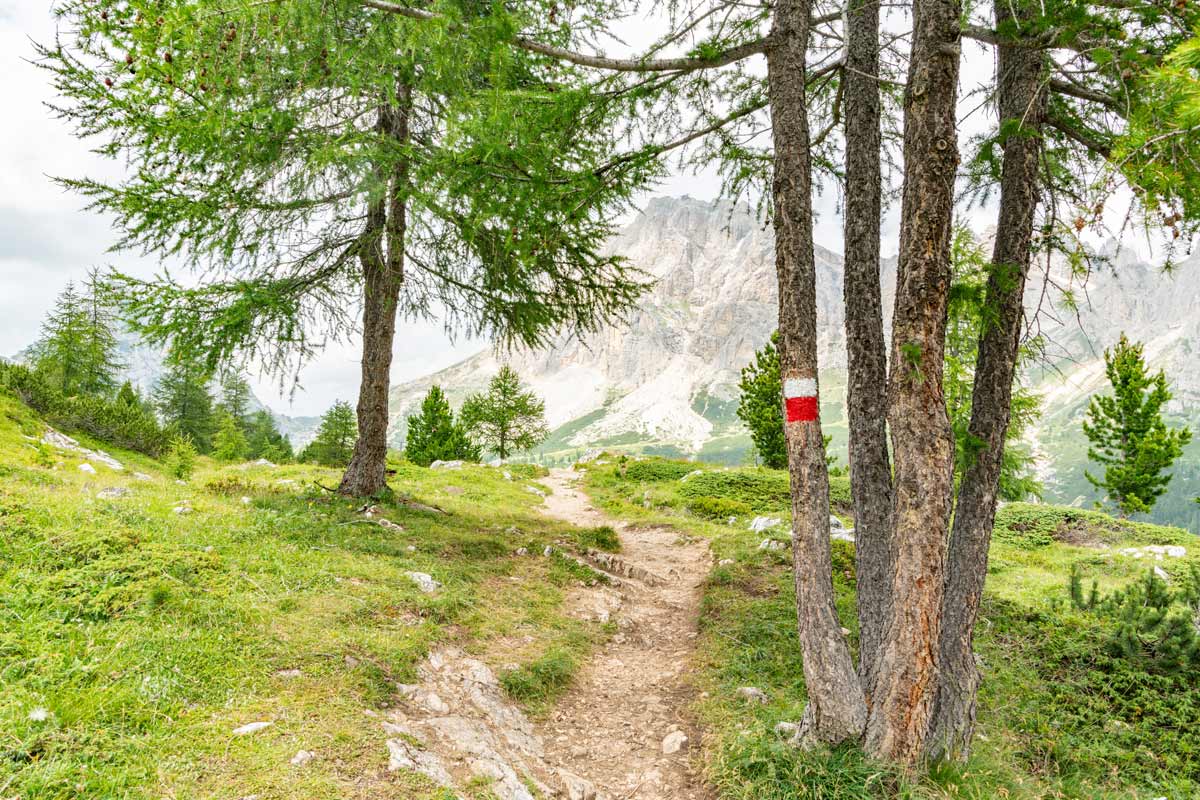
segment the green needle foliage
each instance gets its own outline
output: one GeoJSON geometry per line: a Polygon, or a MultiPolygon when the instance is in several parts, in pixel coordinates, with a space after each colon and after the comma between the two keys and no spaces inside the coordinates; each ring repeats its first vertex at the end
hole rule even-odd
{"type": "Polygon", "coordinates": [[[479,445],[503,460],[516,452],[532,449],[546,439],[549,433],[544,417],[544,402],[531,391],[522,391],[519,375],[509,366],[504,365],[490,383],[486,393],[470,395],[464,403],[460,413],[461,423],[479,445]]]}
{"type": "Polygon", "coordinates": [[[82,294],[70,282],[56,300],[55,306],[43,324],[41,335],[31,351],[35,372],[51,386],[65,396],[77,395],[111,397],[117,388],[116,376],[124,365],[118,358],[113,316],[96,272],[91,271],[84,283],[82,294]]]}
{"type": "Polygon", "coordinates": [[[161,419],[165,427],[179,435],[186,436],[199,451],[206,453],[211,449],[213,435],[216,429],[212,394],[209,388],[209,375],[192,363],[184,363],[174,355],[168,369],[154,389],[154,399],[161,419]]]}
{"type": "MultiPolygon", "coordinates": [[[[990,271],[998,268],[991,265],[982,247],[967,228],[957,228],[952,241],[951,259],[954,276],[950,294],[943,384],[948,413],[955,436],[955,479],[965,474],[982,445],[969,431],[979,341],[987,326],[994,323],[994,312],[988,308],[985,297],[990,271]]],[[[1021,384],[1019,369],[1014,379],[1009,425],[1006,432],[999,484],[999,497],[1010,502],[1041,496],[1041,486],[1034,473],[1035,457],[1021,441],[1040,413],[1040,397],[1021,384]]],[[[1018,365],[1038,345],[1036,341],[1025,346],[1019,355],[1018,365]]]]}
{"type": "Polygon", "coordinates": [[[231,462],[244,460],[248,452],[248,444],[246,436],[242,429],[242,425],[235,416],[223,407],[216,415],[216,432],[213,437],[213,457],[221,461],[231,462]]]}
{"type": "Polygon", "coordinates": [[[407,435],[404,454],[408,460],[421,466],[429,466],[434,460],[457,460],[480,461],[480,447],[471,442],[463,425],[454,420],[453,413],[444,393],[438,385],[432,385],[422,403],[420,413],[408,417],[407,435]]]}
{"type": "Polygon", "coordinates": [[[179,258],[202,279],[186,286],[166,274],[150,282],[119,274],[111,281],[136,329],[152,341],[171,341],[181,355],[202,360],[211,372],[235,353],[251,355],[278,371],[299,366],[329,338],[351,333],[363,287],[361,260],[383,249],[402,258],[403,287],[394,310],[404,317],[443,317],[447,327],[527,345],[541,344],[559,328],[590,329],[627,309],[644,287],[639,273],[600,249],[634,184],[656,173],[632,160],[602,170],[613,146],[606,117],[617,110],[592,104],[590,93],[539,77],[533,57],[504,45],[514,23],[502,9],[452,1],[432,4],[440,22],[422,23],[350,0],[164,0],[69,0],[55,8],[66,36],[40,54],[63,100],[57,109],[101,155],[130,162],[129,176],[114,182],[68,177],[61,182],[115,218],[123,234],[117,246],[179,258]],[[395,136],[396,115],[406,115],[408,138],[395,136]]]}
{"type": "Polygon", "coordinates": [[[315,439],[303,451],[300,460],[316,463],[325,466],[345,466],[350,460],[358,432],[354,411],[348,402],[340,401],[334,404],[323,416],[315,439]]]}
{"type": "Polygon", "coordinates": [[[1146,367],[1142,343],[1131,343],[1123,333],[1118,343],[1105,351],[1106,372],[1114,394],[1092,397],[1083,429],[1090,443],[1087,457],[1106,468],[1102,479],[1085,472],[1088,481],[1099,489],[1103,489],[1122,514],[1148,512],[1166,489],[1172,475],[1165,472],[1181,454],[1184,446],[1191,440],[1191,430],[1168,428],[1163,418],[1161,409],[1172,397],[1164,372],[1151,374],[1146,367]]]}
{"type": "Polygon", "coordinates": [[[221,374],[220,383],[221,400],[219,405],[224,411],[228,412],[242,430],[246,430],[248,426],[249,409],[252,395],[251,389],[248,382],[242,374],[235,370],[227,370],[221,374]]]}
{"type": "Polygon", "coordinates": [[[248,457],[252,459],[265,459],[274,463],[287,463],[295,458],[290,440],[280,432],[273,417],[266,409],[260,409],[249,418],[247,435],[248,457]]]}

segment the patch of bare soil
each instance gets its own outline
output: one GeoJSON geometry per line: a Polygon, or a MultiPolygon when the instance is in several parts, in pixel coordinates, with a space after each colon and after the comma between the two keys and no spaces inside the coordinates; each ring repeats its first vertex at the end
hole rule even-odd
{"type": "Polygon", "coordinates": [[[500,800],[532,800],[535,795],[580,800],[705,800],[714,796],[700,776],[700,734],[687,714],[693,691],[687,679],[696,640],[702,581],[712,565],[707,545],[665,527],[633,527],[611,520],[592,507],[577,485],[578,473],[556,469],[544,482],[553,491],[545,500],[545,513],[581,526],[612,525],[619,533],[623,549],[619,555],[591,552],[582,556],[592,567],[611,576],[610,586],[580,587],[566,600],[571,613],[618,624],[618,632],[578,673],[574,684],[546,719],[533,723],[505,697],[491,669],[453,648],[433,653],[420,668],[420,684],[401,687],[403,702],[385,720],[391,768],[415,771],[448,788],[461,788],[483,778],[500,800]]]}
{"type": "Polygon", "coordinates": [[[594,508],[576,484],[580,476],[571,470],[554,470],[544,482],[553,490],[545,502],[547,514],[583,526],[613,525],[623,545],[619,556],[592,558],[592,564],[619,577],[618,590],[621,595],[620,632],[583,668],[574,685],[547,719],[535,726],[544,742],[546,761],[589,780],[604,800],[680,800],[711,797],[699,773],[700,736],[685,712],[692,698],[687,676],[696,641],[702,582],[712,564],[706,543],[682,538],[678,532],[664,527],[638,528],[613,521],[594,508]]]}

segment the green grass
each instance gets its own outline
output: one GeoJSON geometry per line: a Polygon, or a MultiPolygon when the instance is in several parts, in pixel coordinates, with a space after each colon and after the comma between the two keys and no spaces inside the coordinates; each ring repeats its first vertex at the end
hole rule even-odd
{"type": "MultiPolygon", "coordinates": [[[[255,467],[219,466],[204,458],[191,482],[178,486],[153,459],[76,438],[109,451],[127,466],[121,473],[97,464],[95,476],[79,472],[80,457],[37,445],[43,426],[34,414],[6,394],[0,396],[0,797],[39,800],[74,798],[358,797],[426,799],[445,796],[420,778],[386,771],[385,732],[365,713],[393,703],[395,684],[414,680],[416,666],[431,648],[453,643],[493,664],[523,663],[537,679],[527,693],[531,709],[563,688],[606,629],[565,614],[565,592],[594,576],[566,559],[541,557],[544,546],[571,537],[573,530],[542,517],[526,484],[541,468],[511,466],[515,481],[486,466],[436,472],[399,462],[390,483],[396,494],[447,510],[445,515],[412,509],[400,501],[380,503],[381,515],[404,529],[388,529],[357,511],[361,505],[317,487],[336,484],[337,473],[312,466],[255,467]],[[408,571],[428,572],[445,585],[436,594],[425,595],[405,576],[408,571]],[[274,725],[251,736],[232,736],[233,728],[262,719],[274,725]],[[96,494],[105,487],[128,487],[131,496],[106,501],[96,494]],[[300,748],[318,755],[301,770],[288,763],[300,748]],[[172,512],[186,500],[193,513],[172,512]],[[298,678],[276,674],[299,669],[298,678]]],[[[603,532],[590,533],[597,546],[605,540],[603,532]]]]}
{"type": "MultiPolygon", "coordinates": [[[[797,721],[805,705],[805,691],[795,625],[794,592],[788,554],[757,549],[763,535],[749,532],[744,519],[732,526],[689,511],[689,499],[722,497],[752,504],[756,511],[784,511],[786,475],[765,470],[707,471],[685,481],[645,483],[629,480],[607,465],[589,468],[585,484],[595,504],[613,514],[636,520],[670,524],[708,538],[717,562],[704,588],[696,680],[703,695],[695,710],[707,728],[706,759],[709,776],[724,800],[769,800],[894,798],[1070,798],[1100,800],[1196,797],[1200,789],[1200,678],[1194,674],[1156,675],[1102,653],[1109,630],[1093,615],[1071,610],[1066,600],[1071,566],[1078,563],[1087,578],[1097,577],[1106,591],[1144,577],[1149,563],[1121,554],[1120,549],[1160,543],[1185,543],[1190,556],[1160,565],[1180,579],[1190,564],[1199,564],[1200,541],[1179,529],[1116,520],[1100,513],[1045,505],[1009,504],[999,512],[976,643],[986,671],[980,698],[979,735],[971,762],[965,766],[942,765],[919,779],[902,776],[865,759],[856,747],[802,754],[784,745],[774,731],[776,723],[797,721]],[[737,694],[738,687],[757,686],[769,695],[766,704],[746,704],[737,694]]],[[[857,646],[853,544],[833,540],[833,575],[838,611],[853,648],[857,646]]]]}

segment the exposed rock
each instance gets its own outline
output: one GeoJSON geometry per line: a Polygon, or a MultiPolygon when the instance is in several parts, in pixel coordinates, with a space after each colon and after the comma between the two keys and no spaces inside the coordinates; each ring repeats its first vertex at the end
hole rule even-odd
{"type": "Polygon", "coordinates": [[[831,531],[845,530],[845,526],[841,519],[835,515],[831,514],[829,518],[831,531]]]}
{"type": "Polygon", "coordinates": [[[422,592],[427,593],[432,593],[442,587],[442,584],[434,579],[429,574],[420,572],[411,571],[404,574],[415,583],[422,592]]]}
{"type": "Polygon", "coordinates": [[[783,541],[767,538],[761,541],[758,547],[759,550],[782,551],[788,546],[783,541]]]}
{"type": "Polygon", "coordinates": [[[252,462],[253,466],[258,466],[269,467],[273,468],[277,466],[276,464],[264,458],[260,458],[252,462]]]}
{"type": "Polygon", "coordinates": [[[175,506],[172,510],[174,514],[180,515],[193,513],[193,509],[185,502],[175,506]]]}
{"type": "Polygon", "coordinates": [[[292,758],[289,763],[295,766],[303,766],[313,759],[315,755],[313,752],[305,750],[299,750],[292,758]]]}
{"type": "Polygon", "coordinates": [[[1149,558],[1161,562],[1165,557],[1172,558],[1181,558],[1187,555],[1186,547],[1178,545],[1149,545],[1138,548],[1122,548],[1119,553],[1136,559],[1149,558]]]}
{"type": "Polygon", "coordinates": [[[736,693],[741,697],[748,702],[764,704],[768,702],[768,696],[760,689],[756,687],[746,686],[738,688],[736,693]]]}
{"type": "Polygon", "coordinates": [[[145,473],[141,472],[134,472],[132,477],[136,480],[146,482],[151,482],[155,479],[153,477],[145,473]]]}
{"type": "Polygon", "coordinates": [[[846,529],[831,530],[831,539],[849,542],[852,543],[855,541],[854,528],[850,528],[846,529]]]}
{"type": "Polygon", "coordinates": [[[1164,570],[1157,565],[1153,567],[1153,571],[1156,576],[1165,582],[1169,582],[1170,578],[1169,574],[1164,570]]]}
{"type": "Polygon", "coordinates": [[[588,448],[576,461],[576,463],[589,463],[596,460],[603,454],[602,450],[595,448],[588,448]]]}
{"type": "Polygon", "coordinates": [[[386,529],[398,532],[402,532],[406,529],[401,525],[385,518],[379,518],[377,524],[386,529]]]}
{"type": "Polygon", "coordinates": [[[554,552],[554,548],[550,545],[546,545],[543,550],[543,557],[550,557],[554,552]]]}
{"type": "MultiPolygon", "coordinates": [[[[78,453],[90,461],[95,461],[115,470],[122,471],[124,467],[121,462],[103,451],[86,448],[81,445],[74,439],[49,427],[40,439],[43,443],[59,449],[78,453]]],[[[84,470],[81,464],[80,469],[86,472],[95,472],[94,466],[89,470],[84,470]]]]}
{"type": "Polygon", "coordinates": [[[255,733],[273,725],[273,721],[258,721],[246,724],[234,729],[231,734],[241,736],[255,733]]]}
{"type": "Polygon", "coordinates": [[[465,463],[461,460],[435,460],[430,465],[431,469],[457,470],[462,468],[465,463]]]}
{"type": "Polygon", "coordinates": [[[718,561],[718,566],[727,566],[732,565],[735,563],[734,559],[725,558],[718,561]]]}
{"type": "Polygon", "coordinates": [[[774,732],[782,738],[787,739],[793,738],[800,732],[800,727],[797,723],[782,721],[775,725],[774,732]]]}
{"type": "Polygon", "coordinates": [[[529,554],[528,548],[524,547],[520,547],[515,551],[515,555],[520,556],[528,556],[529,554]]]}
{"type": "Polygon", "coordinates": [[[781,524],[781,520],[777,518],[761,516],[754,517],[749,526],[749,530],[756,533],[765,531],[781,524]]]}
{"type": "Polygon", "coordinates": [[[99,491],[96,497],[104,499],[117,499],[132,496],[132,491],[124,487],[109,487],[99,491]]]}
{"type": "Polygon", "coordinates": [[[704,470],[697,469],[690,472],[683,476],[680,480],[681,483],[685,483],[691,478],[697,475],[703,474],[704,470]]]}
{"type": "Polygon", "coordinates": [[[503,470],[502,474],[505,480],[511,481],[513,480],[513,476],[511,472],[507,470],[503,470]]]}
{"type": "Polygon", "coordinates": [[[526,485],[525,490],[540,497],[544,498],[547,496],[546,492],[542,489],[536,486],[530,485],[526,485]]]}
{"type": "Polygon", "coordinates": [[[302,670],[295,668],[291,668],[289,669],[285,669],[279,670],[274,673],[277,677],[290,679],[294,678],[298,678],[302,676],[302,670]]]}
{"type": "Polygon", "coordinates": [[[563,788],[562,795],[568,800],[595,800],[597,796],[595,786],[591,782],[565,770],[560,770],[559,775],[563,788]]]}
{"type": "Polygon", "coordinates": [[[244,505],[251,505],[252,499],[248,496],[242,496],[239,501],[244,505]]]}
{"type": "Polygon", "coordinates": [[[661,750],[664,755],[672,755],[684,748],[689,739],[683,731],[677,730],[668,734],[663,740],[661,744],[661,750]]]}
{"type": "Polygon", "coordinates": [[[78,467],[79,471],[83,472],[87,474],[96,474],[96,469],[90,463],[81,463],[78,467]]]}
{"type": "Polygon", "coordinates": [[[444,491],[448,494],[458,496],[465,494],[465,490],[461,487],[457,486],[445,486],[444,491]]]}

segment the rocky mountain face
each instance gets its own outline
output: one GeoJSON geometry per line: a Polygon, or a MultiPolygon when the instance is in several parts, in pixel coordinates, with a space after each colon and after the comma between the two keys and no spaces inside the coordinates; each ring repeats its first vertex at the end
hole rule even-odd
{"type": "MultiPolygon", "coordinates": [[[[565,339],[540,352],[497,353],[487,350],[439,373],[392,388],[393,440],[402,443],[406,419],[432,382],[442,386],[456,405],[470,392],[481,390],[505,360],[546,400],[548,421],[555,432],[538,454],[553,461],[592,446],[624,447],[729,461],[744,459],[749,442],[735,416],[738,374],[776,326],[777,308],[772,231],[745,208],[685,198],[656,198],[616,236],[610,246],[657,281],[623,325],[610,326],[583,340],[565,339]]],[[[1075,308],[1068,308],[1060,291],[1048,287],[1040,266],[1029,281],[1030,330],[1048,339],[1047,364],[1031,367],[1026,378],[1044,396],[1044,413],[1033,443],[1043,457],[1048,497],[1055,500],[1094,499],[1083,475],[1087,445],[1078,426],[1090,395],[1105,388],[1102,353],[1123,332],[1146,343],[1148,359],[1170,376],[1177,395],[1170,410],[1178,425],[1200,423],[1200,257],[1183,262],[1170,276],[1123,251],[1099,266],[1086,283],[1074,283],[1075,308]]],[[[823,417],[837,453],[846,440],[843,419],[845,352],[841,255],[817,248],[818,330],[823,386],[823,417]]],[[[1173,495],[1200,494],[1200,435],[1177,474],[1173,495]]],[[[882,269],[884,308],[890,313],[895,281],[895,262],[886,259],[882,269]]]]}

